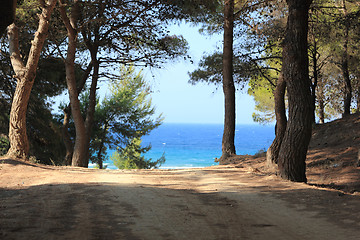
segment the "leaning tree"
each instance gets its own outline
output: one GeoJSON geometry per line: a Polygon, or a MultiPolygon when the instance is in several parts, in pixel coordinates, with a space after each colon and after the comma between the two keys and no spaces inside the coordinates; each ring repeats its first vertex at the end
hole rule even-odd
{"type": "Polygon", "coordinates": [[[39,7],[41,10],[40,14],[38,15],[39,19],[38,27],[33,40],[25,64],[23,57],[20,53],[18,27],[13,23],[8,28],[8,32],[10,56],[11,61],[17,83],[16,89],[14,95],[10,113],[9,135],[10,143],[10,148],[8,152],[8,155],[16,157],[27,157],[29,152],[29,146],[26,129],[26,113],[31,90],[35,79],[39,59],[48,31],[50,17],[55,7],[57,0],[51,0],[47,1],[39,1],[39,7]]]}

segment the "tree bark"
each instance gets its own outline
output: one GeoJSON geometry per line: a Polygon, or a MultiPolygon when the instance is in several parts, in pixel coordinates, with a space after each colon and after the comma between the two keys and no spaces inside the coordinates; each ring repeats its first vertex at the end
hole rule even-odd
{"type": "MultiPolygon", "coordinates": [[[[94,29],[93,34],[94,32],[94,36],[92,39],[90,33],[87,33],[85,29],[83,29],[82,34],[86,45],[90,53],[91,57],[91,61],[93,65],[93,71],[92,80],[90,88],[89,99],[89,103],[86,115],[85,126],[87,134],[86,151],[86,162],[83,163],[87,166],[90,158],[89,153],[91,139],[92,129],[94,121],[95,108],[96,104],[96,93],[99,76],[100,63],[97,58],[97,54],[99,49],[100,33],[100,27],[98,24],[94,29]]],[[[98,8],[98,15],[103,16],[105,8],[105,3],[101,2],[98,8]]]]}
{"type": "Polygon", "coordinates": [[[325,106],[324,101],[323,99],[319,99],[319,123],[321,124],[325,123],[325,106]]]}
{"type": "Polygon", "coordinates": [[[9,156],[18,157],[27,157],[29,152],[29,146],[26,128],[26,115],[29,98],[36,74],[36,71],[42,48],[48,32],[49,22],[50,17],[56,4],[57,0],[50,0],[39,16],[39,24],[33,41],[30,50],[27,62],[25,66],[20,55],[18,32],[17,28],[14,23],[8,27],[8,32],[10,56],[11,62],[15,73],[15,77],[17,80],[17,84],[12,103],[10,114],[9,134],[10,146],[8,153],[9,156]]]}
{"type": "Polygon", "coordinates": [[[85,123],[86,132],[87,134],[86,145],[85,150],[86,148],[86,158],[83,164],[83,166],[88,166],[89,158],[89,152],[91,137],[92,129],[94,120],[94,116],[96,103],[96,94],[97,86],[99,75],[99,63],[96,58],[96,55],[97,49],[94,54],[94,57],[92,57],[93,67],[92,83],[91,84],[89,98],[89,106],[88,106],[86,118],[85,123]]]}
{"type": "Polygon", "coordinates": [[[341,65],[341,69],[343,77],[345,83],[344,96],[344,111],[343,115],[345,116],[351,114],[351,105],[352,93],[352,89],[349,71],[349,57],[348,50],[349,34],[349,30],[350,26],[349,25],[347,9],[346,7],[345,0],[343,0],[343,8],[345,19],[345,29],[343,51],[344,51],[342,57],[341,65]]]}
{"type": "Polygon", "coordinates": [[[360,84],[357,88],[356,103],[356,112],[360,112],[360,84]]]}
{"type": "MultiPolygon", "coordinates": [[[[70,135],[68,131],[69,125],[69,121],[71,117],[71,108],[70,103],[64,110],[64,117],[62,129],[63,139],[64,143],[66,147],[65,165],[71,165],[72,163],[72,157],[74,149],[74,145],[70,137],[70,135]]],[[[83,89],[85,85],[87,79],[93,67],[92,62],[90,62],[85,71],[80,83],[77,88],[77,94],[79,95],[83,89]]]]}
{"type": "Polygon", "coordinates": [[[72,157],[74,148],[73,143],[70,137],[70,135],[68,131],[69,126],[70,114],[70,106],[69,106],[63,110],[64,114],[64,117],[62,129],[63,140],[66,148],[66,153],[64,161],[65,165],[71,165],[72,161],[72,157]]]}
{"type": "Polygon", "coordinates": [[[224,35],[223,58],[223,89],[225,101],[225,108],[224,129],[222,141],[222,155],[220,161],[224,160],[230,156],[236,154],[234,141],[235,133],[235,88],[233,78],[233,38],[234,16],[234,0],[225,0],[224,21],[224,35]]]}
{"type": "Polygon", "coordinates": [[[319,123],[321,124],[325,123],[325,108],[326,102],[325,104],[324,87],[324,83],[321,81],[324,81],[320,78],[321,80],[317,91],[318,107],[319,123]]]}
{"type": "Polygon", "coordinates": [[[66,75],[66,79],[70,102],[71,110],[75,126],[76,135],[73,155],[72,160],[72,166],[87,167],[87,163],[85,166],[86,152],[86,144],[87,138],[84,120],[81,114],[80,102],[78,98],[78,94],[76,85],[75,70],[75,59],[77,40],[78,33],[77,32],[77,26],[76,26],[79,9],[78,1],[74,1],[74,5],[72,9],[71,15],[70,19],[67,15],[64,5],[60,5],[60,13],[64,23],[67,30],[68,40],[67,56],[65,61],[66,75]]]}
{"type": "Polygon", "coordinates": [[[103,169],[103,161],[101,157],[101,156],[103,149],[104,145],[104,141],[101,141],[99,149],[97,156],[97,161],[99,168],[99,169],[103,169]]]}
{"type": "Polygon", "coordinates": [[[289,116],[287,126],[279,152],[278,161],[279,172],[281,177],[292,181],[303,182],[307,182],[306,173],[306,167],[305,160],[311,136],[312,124],[312,103],[310,87],[307,50],[308,48],[307,40],[308,26],[308,13],[311,0],[287,0],[289,12],[283,47],[283,66],[282,68],[283,76],[286,82],[288,94],[289,116]]]}
{"type": "Polygon", "coordinates": [[[312,104],[313,112],[312,121],[315,125],[316,121],[316,91],[318,83],[318,74],[317,57],[317,43],[315,39],[314,38],[313,44],[313,48],[314,48],[311,55],[313,63],[313,76],[314,80],[313,83],[311,83],[312,104]]]}
{"type": "Polygon", "coordinates": [[[345,83],[344,96],[344,111],[343,115],[346,116],[351,114],[351,107],[352,91],[352,87],[349,73],[348,60],[348,49],[347,44],[348,43],[344,44],[344,54],[343,54],[341,67],[343,78],[345,83]]]}
{"type": "Polygon", "coordinates": [[[285,102],[286,82],[284,79],[282,74],[280,74],[276,87],[274,94],[275,104],[276,127],[275,130],[275,138],[271,145],[267,151],[267,164],[269,168],[277,169],[278,160],[278,156],[283,137],[286,129],[287,123],[286,111],[285,102]]]}

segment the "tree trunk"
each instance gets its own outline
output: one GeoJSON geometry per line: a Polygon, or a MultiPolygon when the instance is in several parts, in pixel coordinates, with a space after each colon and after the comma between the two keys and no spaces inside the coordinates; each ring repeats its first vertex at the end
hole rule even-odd
{"type": "Polygon", "coordinates": [[[342,57],[341,65],[341,69],[345,84],[344,95],[344,111],[343,115],[346,116],[346,115],[350,115],[351,111],[351,110],[352,88],[351,83],[349,71],[349,62],[348,46],[349,38],[349,30],[350,26],[349,25],[347,9],[346,7],[345,0],[343,0],[343,9],[345,18],[345,31],[343,51],[344,51],[342,57]]]}
{"type": "Polygon", "coordinates": [[[103,169],[103,161],[101,157],[102,151],[103,151],[104,143],[105,142],[101,141],[99,149],[97,156],[97,162],[99,166],[99,169],[103,169]]]}
{"type": "MultiPolygon", "coordinates": [[[[86,151],[86,162],[83,163],[87,166],[90,158],[89,153],[91,138],[92,130],[94,119],[95,110],[96,102],[96,95],[97,85],[99,77],[99,73],[100,63],[97,58],[98,49],[98,45],[100,40],[100,27],[99,25],[94,28],[94,36],[92,39],[90,33],[87,33],[85,29],[82,30],[82,35],[84,39],[86,45],[90,53],[91,57],[91,61],[93,65],[93,71],[92,80],[90,88],[89,99],[89,103],[86,116],[85,125],[86,130],[87,134],[86,151]]],[[[105,3],[101,2],[98,9],[99,16],[103,16],[105,8],[105,3]]]]}
{"type": "Polygon", "coordinates": [[[343,55],[343,57],[341,67],[342,73],[344,80],[345,84],[344,95],[344,111],[343,115],[346,116],[351,114],[351,107],[352,91],[352,87],[349,73],[348,64],[348,60],[347,45],[346,43],[345,51],[343,55]]]}
{"type": "Polygon", "coordinates": [[[223,58],[223,89],[225,101],[225,110],[224,129],[222,141],[222,155],[220,161],[225,159],[234,154],[236,154],[235,149],[234,139],[235,135],[235,88],[233,78],[233,37],[234,15],[234,0],[225,0],[224,21],[224,35],[223,58]]]}
{"type": "Polygon", "coordinates": [[[360,84],[357,88],[356,103],[357,108],[356,106],[356,112],[360,112],[360,84]]]}
{"type": "Polygon", "coordinates": [[[320,83],[317,91],[318,107],[319,123],[321,124],[325,123],[325,107],[326,103],[325,103],[324,86],[323,79],[320,78],[320,83]]]}
{"type": "Polygon", "coordinates": [[[324,101],[321,97],[321,99],[319,99],[319,123],[321,124],[325,123],[325,106],[324,101]]]}
{"type": "Polygon", "coordinates": [[[70,137],[70,135],[68,131],[69,126],[70,114],[70,106],[68,106],[68,107],[64,109],[64,117],[62,129],[63,140],[66,148],[66,154],[65,159],[64,161],[65,165],[71,165],[72,161],[72,157],[74,148],[73,143],[70,137]]]}
{"type": "Polygon", "coordinates": [[[306,182],[306,167],[305,160],[311,136],[312,124],[312,103],[310,87],[307,50],[308,48],[307,40],[308,24],[308,13],[311,0],[287,0],[289,12],[283,47],[283,63],[282,72],[287,86],[289,110],[289,117],[287,126],[279,152],[278,161],[279,172],[281,177],[293,181],[302,182],[306,182]]]}
{"type": "Polygon", "coordinates": [[[8,156],[19,157],[27,157],[29,152],[29,146],[26,129],[26,115],[29,98],[36,74],[36,71],[42,48],[48,32],[49,20],[57,1],[55,0],[51,0],[42,11],[42,12],[39,16],[39,24],[33,41],[30,50],[27,62],[25,67],[20,54],[18,32],[17,27],[13,24],[9,26],[8,31],[10,57],[17,81],[16,89],[14,95],[10,113],[9,136],[10,144],[10,148],[8,151],[8,156]]]}
{"type": "Polygon", "coordinates": [[[311,83],[312,104],[313,112],[312,121],[315,125],[316,121],[316,90],[318,83],[318,76],[317,57],[317,43],[315,39],[313,45],[313,49],[314,48],[311,55],[313,62],[313,76],[314,80],[313,83],[311,83]]]}
{"type": "Polygon", "coordinates": [[[69,41],[66,63],[66,78],[70,101],[71,111],[74,120],[76,136],[72,160],[72,166],[86,167],[84,165],[86,154],[86,150],[85,152],[86,144],[86,131],[84,122],[83,118],[81,114],[80,102],[78,96],[76,88],[75,69],[74,60],[75,58],[76,40],[70,36],[69,41]]]}
{"type": "Polygon", "coordinates": [[[94,56],[93,58],[92,56],[93,68],[92,82],[91,84],[89,98],[89,105],[87,111],[86,119],[85,122],[85,126],[87,135],[86,144],[85,151],[86,149],[86,157],[84,160],[83,166],[88,166],[89,158],[89,152],[91,137],[92,129],[94,120],[94,116],[96,103],[96,93],[99,74],[99,63],[96,58],[96,54],[97,50],[96,49],[94,56]]]}
{"type": "Polygon", "coordinates": [[[278,160],[278,156],[283,137],[286,129],[287,124],[286,111],[285,102],[286,82],[281,74],[280,75],[276,87],[274,94],[275,104],[276,125],[275,132],[275,138],[271,145],[267,151],[267,164],[269,168],[277,169],[278,160]]]}
{"type": "Polygon", "coordinates": [[[80,103],[78,97],[78,93],[76,85],[75,70],[75,59],[77,40],[77,36],[78,36],[76,28],[77,18],[79,11],[79,5],[78,1],[74,1],[74,6],[73,6],[70,20],[66,13],[65,6],[63,5],[60,6],[60,13],[64,23],[67,30],[68,38],[68,43],[67,56],[65,61],[66,75],[66,79],[70,102],[71,110],[75,126],[76,135],[73,155],[72,160],[72,166],[86,167],[85,163],[86,153],[86,144],[87,138],[84,120],[81,114],[80,103]]]}
{"type": "MultiPolygon", "coordinates": [[[[71,108],[70,103],[64,110],[64,117],[62,129],[63,139],[64,143],[66,147],[65,165],[71,165],[72,163],[72,157],[74,149],[74,145],[70,137],[70,135],[68,131],[69,125],[69,121],[71,117],[71,108]]],[[[90,63],[85,71],[81,81],[78,86],[77,90],[77,94],[79,95],[83,89],[85,85],[87,79],[91,71],[92,67],[93,66],[91,62],[90,63]]]]}

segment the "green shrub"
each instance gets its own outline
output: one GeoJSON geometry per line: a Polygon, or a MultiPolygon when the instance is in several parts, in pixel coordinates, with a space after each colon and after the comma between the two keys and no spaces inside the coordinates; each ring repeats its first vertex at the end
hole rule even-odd
{"type": "Polygon", "coordinates": [[[1,156],[5,155],[10,147],[10,143],[8,137],[4,135],[0,135],[0,156],[1,156]]]}
{"type": "Polygon", "coordinates": [[[141,146],[141,138],[133,138],[129,144],[125,148],[119,149],[113,153],[113,154],[110,158],[113,162],[116,167],[120,169],[144,169],[159,168],[166,160],[163,153],[162,157],[155,161],[152,161],[152,159],[145,159],[145,157],[141,155],[145,153],[150,150],[150,146],[143,148],[141,146]]]}

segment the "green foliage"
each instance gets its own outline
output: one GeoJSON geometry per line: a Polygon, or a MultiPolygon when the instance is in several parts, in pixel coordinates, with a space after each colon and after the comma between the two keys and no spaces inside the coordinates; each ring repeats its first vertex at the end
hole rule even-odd
{"type": "Polygon", "coordinates": [[[119,149],[113,153],[113,154],[110,158],[113,162],[116,167],[120,169],[144,169],[159,168],[166,160],[164,155],[160,158],[153,162],[152,159],[146,159],[141,155],[150,150],[150,146],[142,148],[141,145],[141,138],[133,138],[128,145],[124,148],[119,149]]]}
{"type": "Polygon", "coordinates": [[[255,111],[252,116],[254,121],[257,122],[265,124],[268,123],[273,122],[275,119],[274,109],[275,107],[273,93],[272,89],[268,86],[267,87],[262,86],[260,87],[256,87],[253,91],[249,88],[249,95],[253,96],[255,103],[255,111]]]}
{"type": "Polygon", "coordinates": [[[310,77],[313,83],[317,83],[316,96],[317,104],[316,112],[319,116],[321,106],[326,119],[332,119],[340,117],[343,109],[345,90],[344,72],[348,71],[352,82],[353,88],[354,99],[358,98],[357,91],[354,91],[359,78],[359,55],[358,40],[360,36],[359,31],[358,15],[360,11],[359,5],[353,1],[339,1],[317,0],[311,9],[310,13],[309,30],[309,37],[310,77]],[[347,59],[347,64],[343,61],[347,59]]]}
{"type": "MultiPolygon", "coordinates": [[[[180,8],[176,2],[161,1],[155,0],[142,0],[138,1],[85,1],[80,2],[81,8],[81,17],[79,25],[82,26],[80,42],[81,50],[88,48],[97,51],[98,55],[102,57],[101,68],[106,68],[114,72],[118,72],[115,68],[123,64],[129,65],[159,67],[165,62],[185,55],[188,49],[187,42],[182,36],[169,35],[167,28],[169,22],[175,20],[186,18],[188,14],[180,8]]],[[[66,46],[66,41],[62,43],[66,46]]]]}
{"type": "Polygon", "coordinates": [[[222,58],[222,53],[213,53],[215,54],[204,56],[200,61],[199,66],[200,68],[190,73],[189,72],[190,79],[189,83],[195,84],[202,81],[204,82],[217,84],[221,84],[222,80],[222,65],[223,67],[222,58]]]}
{"type": "MultiPolygon", "coordinates": [[[[220,85],[222,84],[222,74],[223,66],[222,57],[222,53],[218,52],[208,55],[203,56],[199,64],[199,68],[193,71],[188,73],[190,77],[189,82],[194,85],[200,82],[205,82],[209,84],[220,85]]],[[[255,70],[254,64],[249,61],[250,60],[243,56],[241,57],[234,57],[233,62],[233,72],[234,82],[241,86],[246,84],[245,83],[251,76],[255,70]]]]}
{"type": "Polygon", "coordinates": [[[249,82],[248,94],[254,98],[255,104],[255,111],[252,116],[254,121],[264,124],[272,122],[275,120],[275,112],[274,93],[277,80],[278,79],[282,63],[279,54],[280,52],[278,48],[274,47],[268,49],[264,53],[263,58],[263,62],[264,66],[260,69],[259,69],[258,73],[253,75],[249,82]]]}
{"type": "Polygon", "coordinates": [[[202,23],[207,20],[215,14],[221,6],[221,1],[215,0],[185,0],[179,1],[163,0],[162,2],[167,5],[171,7],[170,11],[168,11],[167,16],[170,19],[179,20],[183,20],[197,24],[202,23]]]}
{"type": "MultiPolygon", "coordinates": [[[[358,24],[355,15],[359,13],[359,6],[354,5],[351,1],[338,1],[316,0],[313,5],[310,12],[309,31],[309,48],[310,78],[313,84],[317,84],[316,93],[316,113],[319,113],[320,101],[324,107],[325,119],[332,119],[340,116],[342,111],[344,83],[341,69],[344,51],[344,47],[346,32],[346,24],[350,23],[348,44],[349,60],[349,71],[354,84],[357,82],[358,54],[358,48],[355,42],[358,37],[358,24]],[[342,4],[346,4],[348,15],[346,15],[342,4]]],[[[281,20],[281,15],[274,15],[275,18],[268,22],[256,33],[257,37],[261,36],[260,32],[264,35],[267,40],[267,50],[261,55],[264,60],[260,65],[264,70],[258,75],[250,80],[248,93],[253,96],[256,103],[256,111],[253,115],[254,121],[264,123],[274,120],[273,106],[274,108],[272,91],[273,92],[281,65],[281,59],[273,59],[273,57],[281,57],[281,49],[280,45],[282,33],[284,29],[284,21],[281,20]],[[267,84],[266,81],[271,82],[274,84],[267,84]]],[[[274,11],[279,11],[279,8],[274,11]]]]}
{"type": "Polygon", "coordinates": [[[10,147],[10,143],[8,138],[4,135],[0,135],[0,156],[5,155],[10,147]]]}
{"type": "MultiPolygon", "coordinates": [[[[150,96],[151,92],[151,88],[144,79],[141,72],[136,73],[134,67],[123,67],[121,73],[123,79],[119,82],[111,82],[109,86],[110,91],[110,95],[105,97],[102,101],[97,103],[94,116],[94,125],[92,131],[90,146],[90,160],[101,165],[103,161],[106,161],[106,153],[107,149],[116,149],[125,147],[135,138],[141,139],[141,137],[148,134],[154,129],[161,125],[163,118],[161,115],[154,117],[155,113],[155,109],[152,105],[150,96]]],[[[88,98],[84,93],[81,98],[82,106],[82,110],[84,115],[88,98]]]]}

